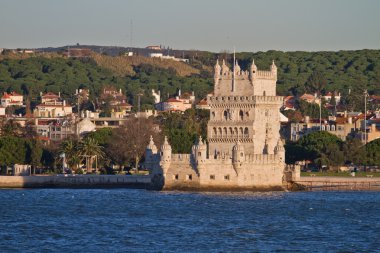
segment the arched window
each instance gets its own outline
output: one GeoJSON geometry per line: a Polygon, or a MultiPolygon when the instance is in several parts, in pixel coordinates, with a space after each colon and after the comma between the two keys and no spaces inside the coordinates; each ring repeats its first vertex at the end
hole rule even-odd
{"type": "Polygon", "coordinates": [[[238,129],[236,126],[234,129],[234,134],[237,139],[238,136],[238,129]]]}
{"type": "Polygon", "coordinates": [[[327,131],[330,131],[330,125],[327,125],[326,128],[327,131]]]}
{"type": "Polygon", "coordinates": [[[234,136],[233,135],[233,130],[230,126],[229,131],[230,137],[234,136]]]}
{"type": "Polygon", "coordinates": [[[212,114],[212,118],[215,118],[215,112],[213,110],[212,114]]]}
{"type": "Polygon", "coordinates": [[[249,131],[247,127],[244,129],[244,134],[245,138],[248,138],[249,136],[249,131]]]}
{"type": "Polygon", "coordinates": [[[224,127],[224,137],[227,137],[227,129],[228,128],[224,127]]]}
{"type": "Polygon", "coordinates": [[[332,125],[331,127],[331,131],[335,131],[335,125],[332,125]]]}
{"type": "Polygon", "coordinates": [[[219,137],[222,137],[222,128],[219,127],[218,129],[219,131],[219,137]]]}
{"type": "Polygon", "coordinates": [[[266,96],[266,91],[263,91],[263,96],[266,96]]]}
{"type": "Polygon", "coordinates": [[[240,136],[242,137],[244,135],[244,131],[242,127],[240,127],[240,136]]]}
{"type": "Polygon", "coordinates": [[[240,120],[243,120],[244,116],[244,114],[242,110],[240,110],[239,114],[240,120]]]}
{"type": "Polygon", "coordinates": [[[226,111],[224,111],[223,116],[224,114],[224,119],[227,120],[228,118],[228,112],[226,111]]]}
{"type": "Polygon", "coordinates": [[[213,131],[214,138],[215,137],[217,137],[217,130],[214,126],[213,131]]]}

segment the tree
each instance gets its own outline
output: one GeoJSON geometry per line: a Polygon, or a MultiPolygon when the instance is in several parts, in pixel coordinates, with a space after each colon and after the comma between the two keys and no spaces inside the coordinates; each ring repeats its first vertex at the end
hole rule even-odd
{"type": "Polygon", "coordinates": [[[290,122],[295,122],[297,123],[302,121],[303,117],[302,113],[298,110],[295,111],[291,110],[288,110],[281,112],[287,117],[290,122]]]}
{"type": "Polygon", "coordinates": [[[321,165],[334,166],[340,165],[344,163],[344,157],[342,149],[343,141],[336,136],[325,131],[318,131],[304,136],[295,143],[290,143],[285,145],[286,155],[286,162],[291,163],[298,160],[311,160],[320,165],[320,169],[323,166],[321,165]]]}
{"type": "Polygon", "coordinates": [[[86,168],[88,172],[91,168],[92,170],[92,164],[94,158],[96,163],[95,168],[97,172],[97,170],[98,162],[97,164],[98,159],[101,159],[105,157],[105,153],[103,151],[103,147],[99,145],[97,141],[95,139],[91,138],[86,138],[84,139],[78,143],[78,149],[79,155],[85,159],[86,163],[86,168]]]}
{"type": "Polygon", "coordinates": [[[42,150],[39,144],[34,140],[30,140],[14,136],[4,136],[0,138],[0,165],[9,166],[15,164],[30,164],[34,166],[40,165],[42,154],[42,150]]]}
{"type": "Polygon", "coordinates": [[[305,85],[306,89],[310,92],[316,93],[319,95],[321,95],[322,90],[324,89],[327,83],[327,81],[321,72],[317,71],[314,71],[309,77],[305,85]]]}
{"type": "Polygon", "coordinates": [[[107,153],[115,163],[121,166],[125,165],[129,163],[134,163],[136,169],[137,169],[140,161],[144,154],[147,145],[148,145],[151,135],[155,139],[157,144],[158,137],[158,133],[157,129],[153,123],[153,119],[137,118],[130,118],[125,124],[125,125],[117,129],[113,130],[111,139],[110,137],[107,146],[107,153]]]}
{"type": "Polygon", "coordinates": [[[64,154],[66,161],[66,162],[69,166],[75,170],[77,170],[78,169],[82,159],[81,158],[80,152],[78,146],[79,148],[79,141],[76,139],[66,139],[61,143],[60,148],[60,154],[64,154]]]}
{"type": "Polygon", "coordinates": [[[356,164],[360,164],[364,162],[366,159],[365,148],[360,140],[356,138],[348,138],[344,144],[343,145],[343,150],[345,161],[346,164],[350,164],[352,163],[356,164]]]}
{"type": "Polygon", "coordinates": [[[365,163],[366,165],[370,165],[379,166],[380,164],[380,139],[376,139],[368,143],[367,144],[364,148],[365,148],[366,155],[366,159],[365,163]]]}
{"type": "Polygon", "coordinates": [[[198,136],[202,136],[205,141],[207,138],[207,124],[209,117],[209,111],[205,110],[201,110],[189,109],[184,112],[184,114],[169,113],[157,118],[157,120],[162,126],[165,135],[168,136],[174,153],[189,153],[191,150],[191,148],[198,136]]]}

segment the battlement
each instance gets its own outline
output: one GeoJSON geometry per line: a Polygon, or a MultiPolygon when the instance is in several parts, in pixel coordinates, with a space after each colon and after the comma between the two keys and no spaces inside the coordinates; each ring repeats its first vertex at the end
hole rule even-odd
{"type": "Polygon", "coordinates": [[[209,105],[216,104],[223,104],[227,102],[230,103],[232,102],[240,104],[243,103],[250,104],[254,103],[259,104],[274,104],[283,103],[283,97],[279,96],[209,96],[208,99],[208,103],[209,105]]]}
{"type": "Polygon", "coordinates": [[[235,77],[233,74],[233,71],[231,70],[229,70],[222,74],[218,74],[217,76],[219,80],[232,80],[234,78],[236,80],[249,80],[249,72],[247,71],[240,71],[235,73],[235,77]]]}
{"type": "Polygon", "coordinates": [[[276,79],[277,77],[275,73],[271,71],[267,71],[260,70],[256,71],[253,75],[254,78],[265,79],[276,79]]]}
{"type": "Polygon", "coordinates": [[[281,96],[253,96],[254,103],[259,104],[283,104],[283,97],[281,96]]]}
{"type": "Polygon", "coordinates": [[[191,157],[191,154],[172,154],[171,157],[171,161],[175,162],[180,161],[190,161],[191,157]]]}
{"type": "Polygon", "coordinates": [[[247,163],[258,164],[267,164],[276,163],[280,160],[279,159],[278,155],[272,154],[247,154],[245,157],[245,159],[247,163]]]}

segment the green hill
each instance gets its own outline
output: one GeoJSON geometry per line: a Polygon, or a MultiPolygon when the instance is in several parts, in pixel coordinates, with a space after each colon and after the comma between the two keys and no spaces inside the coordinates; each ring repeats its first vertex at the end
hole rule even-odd
{"type": "MultiPolygon", "coordinates": [[[[31,56],[9,55],[1,55],[0,60],[0,92],[13,90],[28,95],[33,102],[41,91],[61,91],[62,95],[68,100],[72,99],[72,95],[77,88],[89,88],[94,99],[98,96],[102,86],[110,84],[125,91],[131,104],[136,104],[135,97],[137,93],[144,92],[142,99],[143,108],[152,106],[153,100],[150,94],[151,89],[161,90],[164,99],[168,96],[174,95],[179,87],[184,91],[195,91],[198,98],[204,97],[213,87],[211,70],[217,58],[231,62],[231,54],[203,52],[198,51],[196,55],[184,55],[190,58],[190,64],[162,61],[154,61],[148,58],[141,57],[130,60],[124,57],[113,57],[97,55],[84,59],[66,58],[57,54],[43,54],[31,56]]],[[[368,89],[371,94],[380,94],[380,50],[359,50],[357,51],[322,52],[288,52],[274,51],[251,53],[237,53],[236,56],[242,69],[247,69],[251,63],[253,58],[260,69],[268,69],[272,60],[275,60],[278,70],[278,91],[279,95],[300,94],[309,89],[307,81],[313,72],[319,72],[327,82],[325,89],[329,91],[338,90],[347,95],[349,89],[356,94],[362,94],[363,89],[368,89]]]]}

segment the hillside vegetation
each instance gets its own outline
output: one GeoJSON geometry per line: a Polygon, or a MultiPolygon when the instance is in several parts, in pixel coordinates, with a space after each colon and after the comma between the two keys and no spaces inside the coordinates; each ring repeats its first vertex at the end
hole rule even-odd
{"type": "MultiPolygon", "coordinates": [[[[130,103],[136,105],[136,94],[143,93],[142,102],[143,108],[153,107],[153,100],[150,89],[160,90],[163,99],[176,94],[177,90],[188,91],[194,91],[199,99],[205,97],[207,93],[211,91],[213,86],[212,73],[213,66],[217,58],[224,59],[230,64],[232,60],[231,54],[222,53],[198,52],[194,55],[184,55],[190,59],[190,64],[168,60],[153,59],[140,56],[130,57],[112,57],[93,53],[92,57],[79,59],[65,57],[56,53],[47,53],[35,55],[16,54],[0,55],[0,92],[9,91],[16,91],[29,96],[31,101],[35,101],[40,91],[47,91],[60,92],[69,101],[77,88],[88,88],[95,99],[104,85],[112,85],[123,90],[127,95],[130,103]]],[[[268,69],[274,59],[278,68],[278,81],[277,90],[279,95],[298,95],[310,90],[309,79],[312,74],[317,72],[326,82],[325,91],[337,90],[346,96],[350,88],[352,94],[360,96],[365,88],[372,94],[380,94],[380,50],[359,50],[357,51],[322,52],[288,52],[274,51],[251,53],[237,53],[236,56],[242,69],[248,69],[253,58],[259,69],[268,69]]]]}
{"type": "Polygon", "coordinates": [[[124,75],[132,76],[136,74],[134,71],[134,67],[137,67],[143,64],[147,64],[164,69],[174,69],[179,76],[189,76],[195,74],[199,74],[199,70],[183,62],[179,62],[171,60],[166,59],[154,58],[149,58],[141,56],[134,56],[130,57],[122,56],[113,57],[94,53],[92,57],[99,66],[106,68],[110,70],[114,73],[120,76],[126,76],[124,75]]]}

